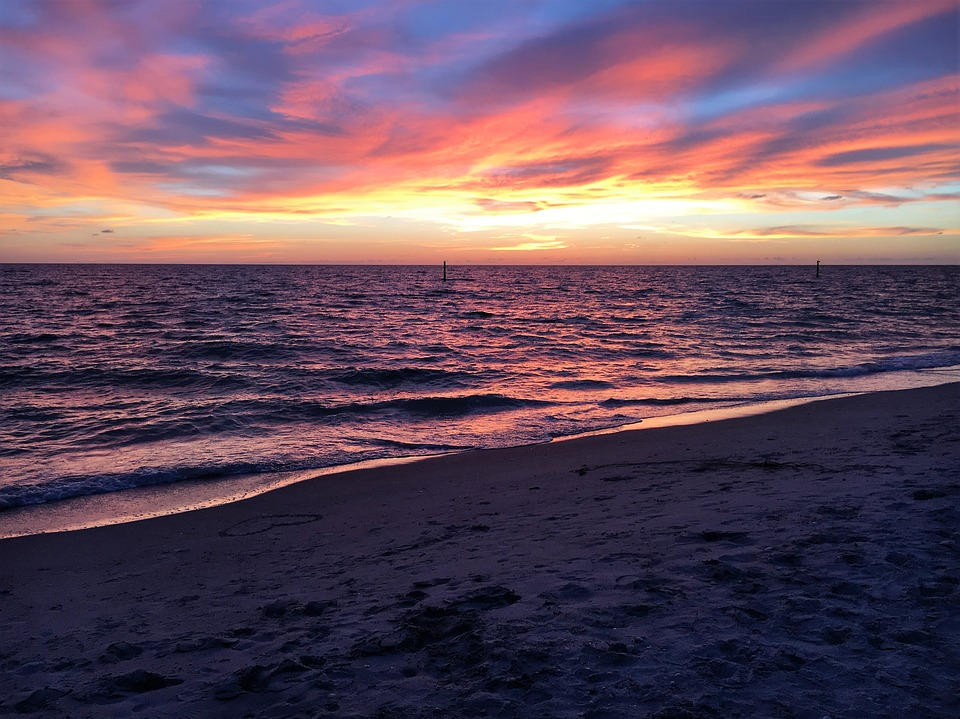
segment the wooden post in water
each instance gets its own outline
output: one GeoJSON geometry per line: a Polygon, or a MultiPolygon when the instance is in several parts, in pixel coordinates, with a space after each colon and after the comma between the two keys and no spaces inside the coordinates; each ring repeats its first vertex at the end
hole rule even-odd
{"type": "Polygon", "coordinates": [[[816,277],[820,277],[820,260],[816,260],[816,277]]]}
{"type": "Polygon", "coordinates": [[[447,278],[446,261],[443,261],[443,274],[442,281],[447,282],[447,278]]]}

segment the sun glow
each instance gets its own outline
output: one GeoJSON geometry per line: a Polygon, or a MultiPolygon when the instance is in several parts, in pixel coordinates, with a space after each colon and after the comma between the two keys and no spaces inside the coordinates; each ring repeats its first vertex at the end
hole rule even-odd
{"type": "Polygon", "coordinates": [[[482,262],[489,252],[538,252],[571,261],[635,261],[610,254],[612,245],[628,250],[638,228],[669,243],[657,261],[757,261],[741,249],[743,241],[790,243],[792,257],[807,261],[817,238],[859,243],[849,260],[871,261],[863,241],[876,237],[876,261],[959,262],[956,169],[960,156],[960,75],[956,66],[958,8],[951,0],[916,3],[858,0],[831,6],[830,16],[795,11],[811,0],[737,4],[656,2],[583,7],[572,20],[563,2],[546,1],[535,23],[517,6],[491,15],[451,0],[437,0],[459,18],[455,26],[424,22],[417,1],[325,16],[303,0],[290,0],[265,12],[248,13],[220,0],[158,6],[150,0],[131,0],[122,13],[106,2],[66,3],[0,18],[0,64],[20,70],[0,90],[0,261],[101,261],[157,257],[157,246],[183,261],[214,259],[219,236],[225,261],[330,261],[347,259],[397,261],[454,246],[482,262]],[[174,247],[168,238],[197,238],[174,247]]]}

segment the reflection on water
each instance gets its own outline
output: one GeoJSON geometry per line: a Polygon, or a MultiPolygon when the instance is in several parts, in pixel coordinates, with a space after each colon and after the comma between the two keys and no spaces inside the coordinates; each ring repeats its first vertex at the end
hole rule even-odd
{"type": "Polygon", "coordinates": [[[0,269],[0,505],[8,506],[159,483],[208,481],[229,476],[311,468],[368,459],[529,442],[681,412],[760,400],[910,386],[960,363],[960,273],[956,267],[823,268],[819,280],[809,267],[656,267],[452,267],[444,284],[438,267],[49,266],[5,265],[0,269]]]}

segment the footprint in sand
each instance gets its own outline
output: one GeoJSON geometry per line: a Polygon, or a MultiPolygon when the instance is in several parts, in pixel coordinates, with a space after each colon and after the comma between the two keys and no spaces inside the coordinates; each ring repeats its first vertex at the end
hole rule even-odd
{"type": "Polygon", "coordinates": [[[280,527],[311,523],[323,519],[323,515],[315,514],[283,514],[281,515],[266,515],[255,517],[233,524],[218,532],[220,536],[247,536],[262,533],[280,527]]]}

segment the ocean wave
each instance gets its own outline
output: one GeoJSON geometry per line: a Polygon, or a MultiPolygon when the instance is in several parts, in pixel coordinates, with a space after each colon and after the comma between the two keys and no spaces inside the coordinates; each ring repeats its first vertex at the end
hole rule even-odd
{"type": "Polygon", "coordinates": [[[505,411],[549,406],[554,403],[544,400],[524,399],[496,393],[445,396],[412,397],[394,399],[365,403],[351,403],[329,407],[316,406],[307,410],[310,413],[327,414],[363,414],[393,412],[424,418],[441,417],[445,418],[463,416],[481,412],[505,411]]]}
{"type": "Polygon", "coordinates": [[[602,407],[613,408],[633,406],[675,406],[691,404],[728,403],[739,401],[735,398],[724,397],[720,398],[696,397],[685,397],[667,398],[643,398],[633,399],[609,398],[598,403],[602,407]]]}
{"type": "Polygon", "coordinates": [[[7,385],[27,384],[40,387],[59,386],[69,387],[71,390],[82,387],[96,388],[105,387],[111,388],[120,387],[148,389],[166,388],[180,390],[198,389],[207,390],[234,390],[249,387],[249,380],[237,374],[185,368],[152,368],[148,367],[126,368],[107,368],[95,366],[65,369],[59,368],[49,369],[33,366],[14,365],[0,367],[0,386],[7,385]]]}
{"type": "Polygon", "coordinates": [[[60,340],[68,339],[68,335],[64,334],[45,332],[34,333],[28,332],[21,332],[8,335],[4,341],[14,344],[42,344],[51,343],[60,340]]]}
{"type": "Polygon", "coordinates": [[[188,466],[165,468],[143,468],[132,472],[108,475],[76,476],[64,476],[48,482],[22,484],[0,487],[0,511],[91,495],[104,494],[143,487],[187,481],[213,481],[240,475],[284,471],[296,468],[265,464],[239,462],[220,466],[188,466]]]}
{"type": "Polygon", "coordinates": [[[363,441],[371,446],[381,448],[323,459],[309,458],[292,461],[242,461],[220,464],[204,464],[163,467],[144,467],[124,473],[89,475],[66,475],[40,482],[24,482],[0,487],[0,513],[22,507],[49,503],[89,496],[107,494],[154,486],[171,485],[182,482],[215,482],[243,476],[264,475],[298,471],[320,470],[336,466],[347,466],[357,462],[401,456],[421,456],[467,449],[471,447],[436,443],[424,444],[386,440],[363,441]]]}
{"type": "Polygon", "coordinates": [[[460,317],[467,319],[485,319],[495,317],[497,314],[483,310],[473,310],[471,311],[465,311],[460,313],[460,317]]]}
{"type": "Polygon", "coordinates": [[[301,423],[306,425],[335,419],[340,426],[353,421],[388,418],[398,416],[417,421],[462,418],[475,414],[501,412],[550,406],[552,402],[512,397],[500,394],[468,394],[466,395],[411,397],[363,402],[358,401],[334,404],[285,398],[234,399],[219,403],[205,403],[189,409],[181,407],[174,418],[159,417],[149,420],[144,419],[136,425],[108,427],[99,432],[89,432],[88,443],[102,446],[106,441],[113,445],[212,434],[236,435],[273,427],[301,423]]]}
{"type": "MultiPolygon", "coordinates": [[[[301,422],[308,423],[329,418],[344,420],[369,418],[376,416],[404,415],[412,419],[421,419],[462,417],[477,413],[505,411],[549,406],[553,403],[543,400],[525,399],[494,393],[439,396],[415,396],[365,402],[358,401],[334,404],[311,400],[307,401],[288,398],[266,398],[230,400],[214,408],[207,406],[201,408],[200,424],[218,415],[232,417],[239,427],[248,430],[252,427],[301,422]]],[[[186,427],[191,431],[197,420],[194,416],[186,427]]]]}
{"type": "Polygon", "coordinates": [[[223,339],[201,341],[186,341],[174,345],[171,350],[175,354],[181,357],[192,360],[234,360],[254,361],[293,357],[297,353],[287,344],[260,340],[242,341],[223,339]]]}
{"type": "MultiPolygon", "coordinates": [[[[408,397],[362,402],[329,403],[280,397],[268,398],[209,400],[194,404],[178,403],[174,408],[164,402],[152,408],[137,406],[109,413],[103,412],[99,419],[77,422],[61,412],[45,411],[27,406],[7,413],[10,423],[15,423],[17,438],[5,443],[0,456],[22,454],[24,446],[39,443],[79,447],[117,448],[214,436],[233,437],[253,436],[291,426],[336,425],[338,433],[345,427],[370,421],[429,423],[433,420],[465,419],[473,415],[505,412],[549,406],[547,401],[481,393],[449,396],[408,397]]],[[[443,443],[433,443],[430,448],[438,448],[443,443]]]]}
{"type": "Polygon", "coordinates": [[[616,385],[607,381],[586,379],[579,380],[565,380],[554,382],[548,385],[549,388],[556,389],[581,390],[610,389],[616,387],[616,385]]]}
{"type": "Polygon", "coordinates": [[[948,350],[918,354],[893,356],[856,364],[812,369],[796,369],[749,373],[709,373],[662,376],[657,379],[673,383],[715,383],[769,380],[848,378],[891,372],[912,371],[950,367],[960,365],[960,348],[952,348],[948,350]]]}
{"type": "Polygon", "coordinates": [[[336,371],[329,376],[331,381],[351,386],[367,386],[379,388],[393,388],[407,384],[416,385],[439,385],[453,387],[461,387],[470,384],[474,376],[468,372],[416,367],[401,367],[399,368],[356,368],[343,371],[336,371]]]}
{"type": "Polygon", "coordinates": [[[410,442],[388,439],[373,439],[365,438],[361,441],[369,445],[405,451],[420,454],[426,453],[437,454],[474,449],[474,445],[469,445],[442,443],[422,443],[410,442]]]}

